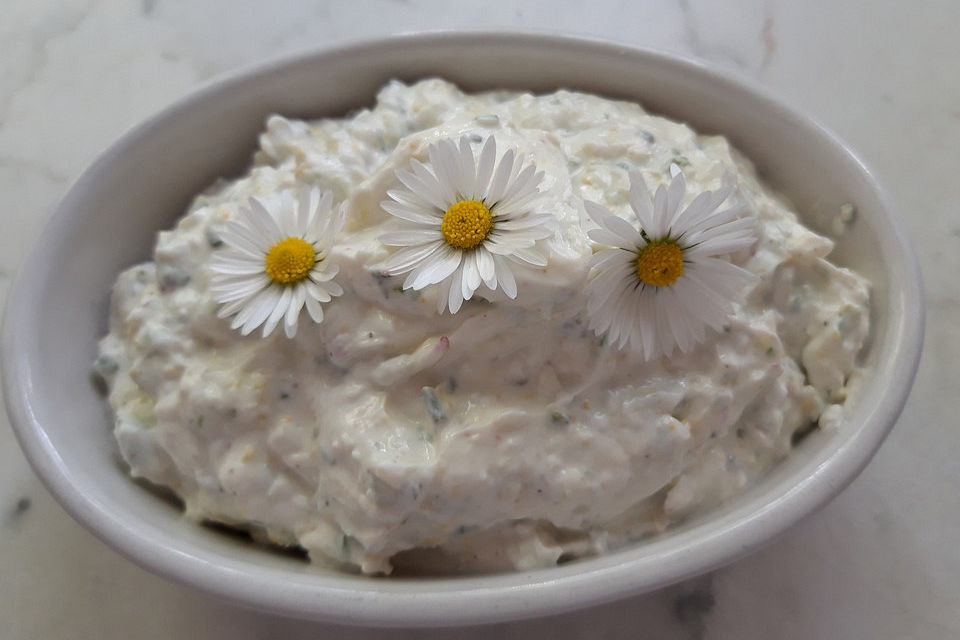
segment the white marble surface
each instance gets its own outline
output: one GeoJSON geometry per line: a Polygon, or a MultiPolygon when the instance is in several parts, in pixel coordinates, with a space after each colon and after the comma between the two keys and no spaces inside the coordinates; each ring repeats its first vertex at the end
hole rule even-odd
{"type": "MultiPolygon", "coordinates": [[[[0,39],[0,300],[44,217],[84,167],[127,128],[219,73],[280,53],[363,37],[430,28],[475,27],[567,31],[694,55],[753,78],[826,124],[857,148],[887,186],[906,218],[925,272],[929,312],[927,346],[913,394],[896,429],[861,477],[830,505],[758,553],[714,574],[644,597],[567,616],[479,630],[443,631],[435,637],[572,638],[960,638],[960,498],[960,432],[956,427],[960,404],[953,361],[960,355],[960,302],[955,274],[960,273],[960,180],[956,180],[960,143],[960,41],[955,34],[960,8],[955,0],[927,1],[657,0],[576,2],[499,0],[457,3],[438,0],[280,0],[260,3],[225,0],[3,0],[0,39]]],[[[0,426],[0,615],[4,638],[313,638],[434,637],[424,633],[347,630],[286,620],[223,605],[146,573],[116,555],[70,520],[35,479],[6,424],[0,426]]]]}

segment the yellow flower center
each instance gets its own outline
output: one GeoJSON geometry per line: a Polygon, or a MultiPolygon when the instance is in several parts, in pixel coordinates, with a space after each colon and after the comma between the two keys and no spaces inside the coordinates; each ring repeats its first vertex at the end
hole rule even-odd
{"type": "Polygon", "coordinates": [[[464,250],[474,249],[487,238],[492,227],[492,217],[489,208],[481,202],[476,200],[461,200],[450,206],[443,218],[441,228],[442,234],[447,243],[454,247],[464,250]]]}
{"type": "Polygon", "coordinates": [[[668,240],[661,240],[648,243],[639,253],[636,262],[636,269],[638,277],[646,284],[654,286],[667,286],[673,284],[684,273],[683,260],[683,251],[676,243],[668,240]]]}
{"type": "Polygon", "coordinates": [[[317,255],[313,246],[304,240],[296,237],[289,237],[273,245],[265,257],[265,270],[267,274],[274,282],[284,285],[296,283],[305,278],[309,273],[316,263],[317,255]]]}

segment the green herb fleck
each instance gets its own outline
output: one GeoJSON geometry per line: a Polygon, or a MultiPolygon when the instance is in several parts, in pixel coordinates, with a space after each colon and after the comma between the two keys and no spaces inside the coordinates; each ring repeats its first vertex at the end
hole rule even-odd
{"type": "Polygon", "coordinates": [[[554,410],[550,414],[550,420],[551,424],[558,427],[563,426],[570,424],[571,420],[569,416],[562,412],[554,410]]]}
{"type": "Polygon", "coordinates": [[[158,267],[158,278],[160,291],[163,293],[168,293],[184,286],[189,283],[191,278],[189,273],[183,268],[179,266],[165,264],[158,267]]]}
{"type": "Polygon", "coordinates": [[[106,378],[116,373],[119,368],[119,364],[111,357],[101,354],[96,360],[93,367],[95,372],[102,377],[106,378]]]}
{"type": "Polygon", "coordinates": [[[421,392],[422,398],[432,421],[436,425],[446,422],[447,418],[446,414],[442,407],[437,393],[435,389],[431,387],[422,387],[421,392]]]}
{"type": "Polygon", "coordinates": [[[682,168],[690,165],[690,161],[677,149],[673,149],[672,151],[673,157],[669,164],[668,162],[667,170],[669,170],[671,164],[675,164],[679,167],[682,168]]]}
{"type": "Polygon", "coordinates": [[[205,229],[205,238],[208,244],[212,248],[218,248],[223,245],[223,241],[218,232],[212,224],[205,229]]]}
{"type": "Polygon", "coordinates": [[[332,466],[336,465],[336,458],[333,452],[321,445],[318,448],[318,452],[320,456],[322,461],[327,464],[332,466]]]}

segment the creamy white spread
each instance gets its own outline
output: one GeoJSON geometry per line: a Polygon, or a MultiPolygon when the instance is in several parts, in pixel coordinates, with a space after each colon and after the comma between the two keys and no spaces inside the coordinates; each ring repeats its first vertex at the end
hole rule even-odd
{"type": "Polygon", "coordinates": [[[567,91],[541,96],[501,91],[469,96],[441,79],[409,85],[392,82],[380,91],[375,107],[344,118],[304,122],[271,116],[249,173],[200,194],[174,229],[160,233],[152,261],[124,271],[114,288],[109,326],[96,367],[108,384],[117,441],[133,475],[170,488],[184,500],[187,517],[236,525],[278,545],[303,547],[313,559],[374,574],[402,570],[461,572],[535,568],[624,546],[736,495],[789,452],[794,435],[814,427],[836,428],[868,331],[868,285],[862,277],[825,260],[833,242],[801,225],[785,201],[759,183],[750,164],[721,137],[699,135],[688,126],[649,114],[638,105],[567,91]],[[669,181],[671,163],[681,167],[688,181],[687,200],[733,176],[757,218],[757,244],[730,259],[758,276],[725,327],[690,352],[650,362],[609,345],[586,328],[584,289],[592,247],[582,200],[590,199],[629,219],[628,170],[639,169],[652,190],[669,181]],[[555,213],[560,230],[548,241],[549,266],[517,272],[518,299],[480,292],[456,314],[437,315],[434,286],[419,292],[401,290],[402,277],[384,277],[378,269],[391,251],[378,241],[390,217],[378,205],[397,184],[394,171],[425,155],[429,143],[465,134],[478,143],[494,133],[501,148],[515,147],[545,171],[539,210],[555,213]],[[296,338],[242,336],[216,315],[207,263],[222,244],[217,231],[252,196],[265,196],[306,184],[328,189],[347,207],[347,227],[330,254],[345,294],[326,305],[322,325],[302,317],[296,338]]]}

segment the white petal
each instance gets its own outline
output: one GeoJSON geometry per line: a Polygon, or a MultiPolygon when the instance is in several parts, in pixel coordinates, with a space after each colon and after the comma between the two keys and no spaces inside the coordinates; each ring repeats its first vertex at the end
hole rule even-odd
{"type": "Polygon", "coordinates": [[[738,219],[725,221],[721,219],[724,214],[714,214],[714,216],[687,230],[682,239],[683,244],[688,245],[704,241],[713,238],[728,235],[734,235],[755,236],[755,221],[751,216],[738,219]]]}
{"type": "Polygon", "coordinates": [[[440,192],[445,201],[452,203],[458,199],[455,189],[458,168],[455,159],[449,151],[449,141],[445,139],[436,144],[430,145],[428,153],[432,169],[436,175],[440,192]]]}
{"type": "Polygon", "coordinates": [[[501,222],[495,219],[494,223],[496,228],[501,231],[507,231],[527,229],[540,226],[545,226],[556,220],[555,215],[545,213],[543,214],[536,214],[528,215],[501,222]]]}
{"type": "Polygon", "coordinates": [[[462,290],[464,299],[469,300],[481,283],[481,278],[477,262],[477,251],[465,252],[463,259],[463,267],[462,290]]]}
{"type": "Polygon", "coordinates": [[[686,322],[685,311],[677,304],[675,291],[672,286],[667,286],[658,291],[660,307],[663,311],[666,323],[670,331],[673,343],[684,353],[690,350],[692,342],[686,322]]]}
{"type": "Polygon", "coordinates": [[[237,312],[243,307],[247,300],[245,299],[239,299],[223,305],[221,307],[217,314],[217,317],[222,318],[226,318],[237,312]]]}
{"type": "Polygon", "coordinates": [[[675,218],[677,212],[681,207],[686,188],[685,178],[682,172],[674,176],[667,190],[667,194],[666,213],[662,221],[668,228],[675,218]]]}
{"type": "Polygon", "coordinates": [[[379,237],[379,241],[388,246],[417,246],[443,240],[443,236],[439,228],[411,228],[400,231],[392,232],[383,234],[379,237]]]}
{"type": "Polygon", "coordinates": [[[638,171],[632,171],[630,174],[630,195],[629,197],[631,206],[640,223],[641,228],[645,230],[649,233],[654,224],[654,212],[652,206],[652,198],[642,174],[638,171]]]}
{"type": "Polygon", "coordinates": [[[653,337],[652,307],[648,303],[648,298],[641,293],[638,289],[632,296],[630,304],[625,310],[628,315],[625,319],[631,324],[626,331],[625,336],[630,345],[631,349],[645,355],[644,344],[650,341],[653,337]]]}
{"type": "Polygon", "coordinates": [[[330,282],[326,284],[318,284],[309,280],[304,280],[301,285],[308,298],[312,298],[318,302],[329,302],[336,295],[340,295],[343,290],[334,282],[330,282]],[[336,285],[335,287],[330,285],[336,285]]]}
{"type": "Polygon", "coordinates": [[[617,289],[607,305],[603,308],[604,314],[597,314],[598,323],[595,330],[601,331],[606,330],[607,341],[621,349],[631,340],[633,332],[640,328],[635,321],[635,316],[640,303],[640,290],[633,282],[624,282],[623,286],[617,289]]]}
{"type": "Polygon", "coordinates": [[[248,200],[249,209],[247,211],[246,219],[250,224],[251,228],[263,239],[265,246],[270,247],[286,237],[273,215],[260,200],[251,196],[248,200]]]}
{"type": "Polygon", "coordinates": [[[252,296],[261,290],[269,286],[272,281],[266,274],[253,278],[247,276],[226,278],[215,275],[211,282],[211,291],[214,295],[214,299],[219,303],[223,303],[252,296]]]}
{"type": "MultiPolygon", "coordinates": [[[[726,244],[730,242],[744,242],[746,246],[741,248],[749,247],[757,239],[752,219],[742,219],[727,224],[720,228],[714,229],[708,229],[695,233],[690,234],[681,239],[680,244],[686,255],[688,251],[706,245],[721,243],[726,244]],[[741,226],[740,222],[747,223],[741,226]]],[[[715,255],[723,252],[708,252],[704,247],[695,254],[704,255],[715,255]]]]}
{"type": "Polygon", "coordinates": [[[669,229],[671,236],[676,238],[693,225],[704,219],[712,213],[712,209],[709,208],[713,200],[713,194],[710,192],[703,192],[696,197],[686,208],[676,214],[669,224],[669,229]]]}
{"type": "Polygon", "coordinates": [[[637,278],[634,274],[632,269],[616,266],[603,271],[587,285],[588,296],[587,307],[588,314],[592,314],[607,303],[615,293],[619,292],[622,287],[628,285],[637,286],[637,278]]]}
{"type": "Polygon", "coordinates": [[[662,295],[667,309],[668,317],[681,352],[688,353],[698,341],[698,326],[702,327],[702,321],[689,308],[681,298],[679,289],[675,286],[663,288],[662,295]]]}
{"type": "Polygon", "coordinates": [[[642,348],[645,359],[649,360],[655,358],[658,353],[656,325],[657,289],[653,287],[641,287],[635,309],[637,321],[643,323],[639,325],[642,343],[642,348]]]}
{"type": "Polygon", "coordinates": [[[510,299],[515,299],[517,295],[517,285],[514,276],[506,259],[500,256],[493,255],[497,279],[501,289],[510,299]]]}
{"type": "Polygon", "coordinates": [[[312,280],[319,283],[322,282],[326,282],[333,279],[339,272],[339,267],[336,265],[330,265],[322,269],[316,266],[310,273],[308,277],[312,280]]]}
{"type": "Polygon", "coordinates": [[[608,303],[610,324],[609,335],[610,340],[618,343],[621,348],[626,342],[630,331],[632,319],[626,311],[632,304],[632,296],[637,295],[638,287],[633,283],[625,280],[622,285],[616,290],[615,295],[608,303]]]}
{"type": "Polygon", "coordinates": [[[539,252],[535,250],[524,248],[516,248],[509,257],[524,262],[537,267],[545,267],[547,264],[547,259],[539,252]]]}
{"type": "Polygon", "coordinates": [[[412,271],[403,285],[404,289],[411,288],[418,291],[431,284],[435,284],[450,276],[462,263],[464,254],[460,251],[445,245],[436,255],[422,262],[417,268],[412,271]]]}
{"type": "Polygon", "coordinates": [[[635,286],[630,286],[618,297],[614,311],[615,324],[611,325],[611,340],[616,340],[618,347],[622,348],[629,343],[632,337],[633,328],[637,326],[635,322],[635,315],[642,303],[639,294],[640,289],[635,286]]]}
{"type": "Polygon", "coordinates": [[[505,207],[510,207],[511,201],[516,200],[524,196],[531,189],[535,189],[536,168],[531,164],[521,170],[516,179],[508,186],[503,195],[498,201],[498,206],[505,207]]]}
{"type": "Polygon", "coordinates": [[[448,297],[448,307],[451,314],[456,313],[461,307],[464,300],[462,294],[462,279],[463,271],[461,267],[455,270],[451,279],[448,297]]]}
{"type": "Polygon", "coordinates": [[[476,185],[476,194],[482,199],[486,197],[490,185],[490,181],[492,177],[496,159],[496,141],[495,136],[491,135],[487,139],[481,151],[478,163],[476,185]]]}
{"type": "Polygon", "coordinates": [[[533,246],[537,240],[545,239],[555,234],[547,224],[526,229],[502,231],[495,226],[488,236],[487,240],[492,243],[504,246],[511,246],[528,248],[533,246]]]}
{"type": "Polygon", "coordinates": [[[388,190],[386,195],[398,203],[404,205],[413,210],[434,211],[441,211],[415,193],[405,188],[394,189],[388,190]]]}
{"type": "Polygon", "coordinates": [[[608,231],[621,240],[616,246],[640,246],[646,244],[640,233],[627,221],[617,216],[613,215],[607,217],[605,221],[605,225],[608,231]]]}
{"type": "Polygon", "coordinates": [[[400,250],[390,256],[384,264],[384,270],[390,275],[396,275],[404,273],[413,269],[419,264],[437,253],[447,246],[444,241],[439,241],[432,244],[420,245],[400,250]]]}
{"type": "Polygon", "coordinates": [[[436,292],[437,312],[438,314],[442,314],[446,310],[451,284],[452,278],[449,278],[437,284],[436,292]]]}
{"type": "Polygon", "coordinates": [[[733,224],[753,221],[751,217],[746,217],[746,208],[742,206],[736,206],[717,212],[713,212],[707,216],[703,216],[700,220],[693,223],[683,230],[688,234],[693,234],[703,232],[712,229],[718,229],[724,227],[728,224],[733,224]]]}
{"type": "Polygon", "coordinates": [[[496,271],[494,258],[486,248],[480,245],[476,250],[477,267],[481,278],[488,288],[492,289],[496,289],[496,271]]]}
{"type": "Polygon", "coordinates": [[[330,295],[335,297],[343,294],[344,290],[338,283],[332,281],[321,285],[330,295]]]}
{"type": "Polygon", "coordinates": [[[667,326],[663,311],[663,306],[658,299],[652,306],[650,310],[653,316],[653,327],[651,344],[649,350],[645,349],[644,357],[648,360],[655,360],[668,353],[674,349],[673,336],[670,332],[669,326],[667,326]]]}
{"type": "Polygon", "coordinates": [[[600,227],[606,228],[605,222],[605,218],[615,215],[604,207],[596,202],[585,200],[584,205],[585,210],[589,217],[600,227]]]}
{"type": "Polygon", "coordinates": [[[619,236],[608,230],[602,228],[600,229],[592,229],[587,232],[588,237],[595,242],[601,245],[605,245],[611,247],[616,247],[625,250],[632,250],[646,245],[646,242],[641,239],[641,243],[636,244],[626,242],[619,236]]]}
{"type": "Polygon", "coordinates": [[[277,287],[269,287],[261,291],[249,301],[233,320],[232,327],[241,329],[242,335],[247,335],[263,322],[269,315],[280,297],[280,292],[277,287]]]}
{"type": "Polygon", "coordinates": [[[690,292],[685,294],[685,298],[692,303],[694,299],[698,310],[698,316],[704,319],[724,317],[728,314],[731,306],[730,300],[722,295],[717,293],[703,277],[691,269],[687,269],[684,274],[683,278],[686,282],[684,289],[690,292]]]}
{"type": "Polygon", "coordinates": [[[291,300],[292,292],[292,287],[283,287],[281,294],[275,301],[274,306],[265,320],[262,333],[262,337],[267,337],[273,332],[279,321],[286,312],[291,300]]]}
{"type": "Polygon", "coordinates": [[[604,281],[597,283],[596,280],[591,282],[592,287],[588,297],[588,314],[591,318],[591,328],[595,328],[602,332],[609,328],[615,318],[614,313],[618,302],[627,290],[637,289],[636,278],[619,277],[615,274],[611,274],[604,281]]]}
{"type": "Polygon", "coordinates": [[[232,258],[222,255],[214,257],[210,263],[211,272],[229,275],[248,275],[263,274],[265,267],[264,263],[262,259],[258,261],[232,258]]]}
{"type": "Polygon", "coordinates": [[[300,233],[298,228],[297,219],[296,204],[291,190],[284,190],[280,196],[280,204],[277,216],[277,221],[283,237],[299,237],[300,233]]]}
{"type": "MultiPolygon", "coordinates": [[[[341,229],[345,218],[346,208],[346,202],[342,202],[334,213],[333,206],[333,192],[326,190],[320,194],[319,200],[312,211],[309,211],[307,226],[304,232],[305,237],[318,238],[324,241],[330,240],[329,236],[337,234],[341,229]]],[[[315,199],[316,193],[311,198],[311,203],[315,199]]]]}
{"type": "Polygon", "coordinates": [[[231,250],[235,251],[241,255],[251,259],[258,259],[262,260],[270,246],[265,239],[257,237],[252,234],[244,227],[233,221],[226,224],[220,233],[220,237],[228,246],[231,250]]]}
{"type": "Polygon", "coordinates": [[[449,184],[445,185],[441,177],[436,173],[436,169],[420,162],[417,160],[412,160],[411,165],[414,174],[428,190],[439,198],[440,205],[437,208],[444,209],[456,200],[446,195],[454,193],[449,184]]]}
{"type": "Polygon", "coordinates": [[[301,238],[307,237],[316,203],[320,200],[320,192],[316,187],[312,188],[304,186],[299,189],[297,197],[296,235],[301,238]]]}
{"type": "Polygon", "coordinates": [[[322,322],[323,318],[323,309],[321,304],[309,295],[305,300],[305,304],[309,315],[314,322],[318,324],[322,322]]]}
{"type": "Polygon", "coordinates": [[[502,201],[495,206],[494,212],[502,218],[512,218],[530,213],[533,209],[537,207],[537,201],[541,199],[544,195],[537,189],[535,188],[523,195],[512,198],[507,201],[502,201]]]}
{"type": "Polygon", "coordinates": [[[489,206],[496,204],[502,197],[514,168],[514,159],[516,155],[516,151],[512,148],[507,150],[500,159],[488,192],[484,202],[489,206]]]}
{"type": "Polygon", "coordinates": [[[687,267],[686,272],[695,275],[707,286],[718,293],[722,297],[733,302],[741,299],[745,287],[758,279],[756,275],[727,261],[714,258],[702,258],[687,267]]]}
{"type": "MultiPolygon", "coordinates": [[[[448,206],[442,196],[439,185],[431,175],[428,183],[424,183],[422,179],[413,173],[403,170],[396,170],[395,174],[399,181],[412,191],[431,205],[441,210],[445,211],[448,206]]],[[[423,165],[416,161],[412,161],[415,168],[423,165]]],[[[424,167],[420,173],[430,174],[424,167]]]]}
{"type": "Polygon", "coordinates": [[[719,255],[733,253],[746,249],[753,245],[756,240],[752,233],[747,233],[725,236],[711,239],[699,243],[694,246],[684,250],[685,257],[693,258],[719,255]]]}
{"type": "Polygon", "coordinates": [[[654,197],[653,216],[651,222],[650,227],[644,229],[651,239],[660,239],[666,237],[668,229],[668,224],[671,214],[668,208],[668,197],[667,190],[661,185],[655,193],[654,197]]]}
{"type": "Polygon", "coordinates": [[[300,285],[293,288],[293,293],[286,313],[284,317],[284,327],[287,338],[293,338],[295,334],[300,313],[305,301],[305,296],[303,288],[300,285]]]}
{"type": "Polygon", "coordinates": [[[410,222],[422,224],[435,225],[439,226],[442,222],[442,216],[437,214],[435,209],[431,207],[429,210],[423,209],[415,209],[407,205],[392,201],[393,200],[381,201],[381,208],[388,213],[396,217],[410,222]]]}
{"type": "Polygon", "coordinates": [[[602,249],[594,254],[587,260],[587,267],[594,269],[602,269],[608,265],[615,263],[620,264],[626,264],[636,261],[636,253],[633,251],[629,251],[618,248],[602,249]]]}
{"type": "Polygon", "coordinates": [[[676,302],[684,311],[689,320],[688,324],[694,332],[696,341],[702,341],[705,337],[705,330],[707,326],[719,329],[729,316],[729,309],[720,309],[704,303],[698,287],[688,278],[680,278],[671,288],[675,293],[676,302]]]}
{"type": "Polygon", "coordinates": [[[476,191],[476,171],[475,160],[468,136],[461,136],[460,143],[458,163],[459,171],[456,187],[464,199],[474,199],[479,195],[476,191]]]}
{"type": "Polygon", "coordinates": [[[508,236],[491,233],[484,242],[483,246],[494,255],[510,255],[518,244],[509,242],[508,236]]]}

